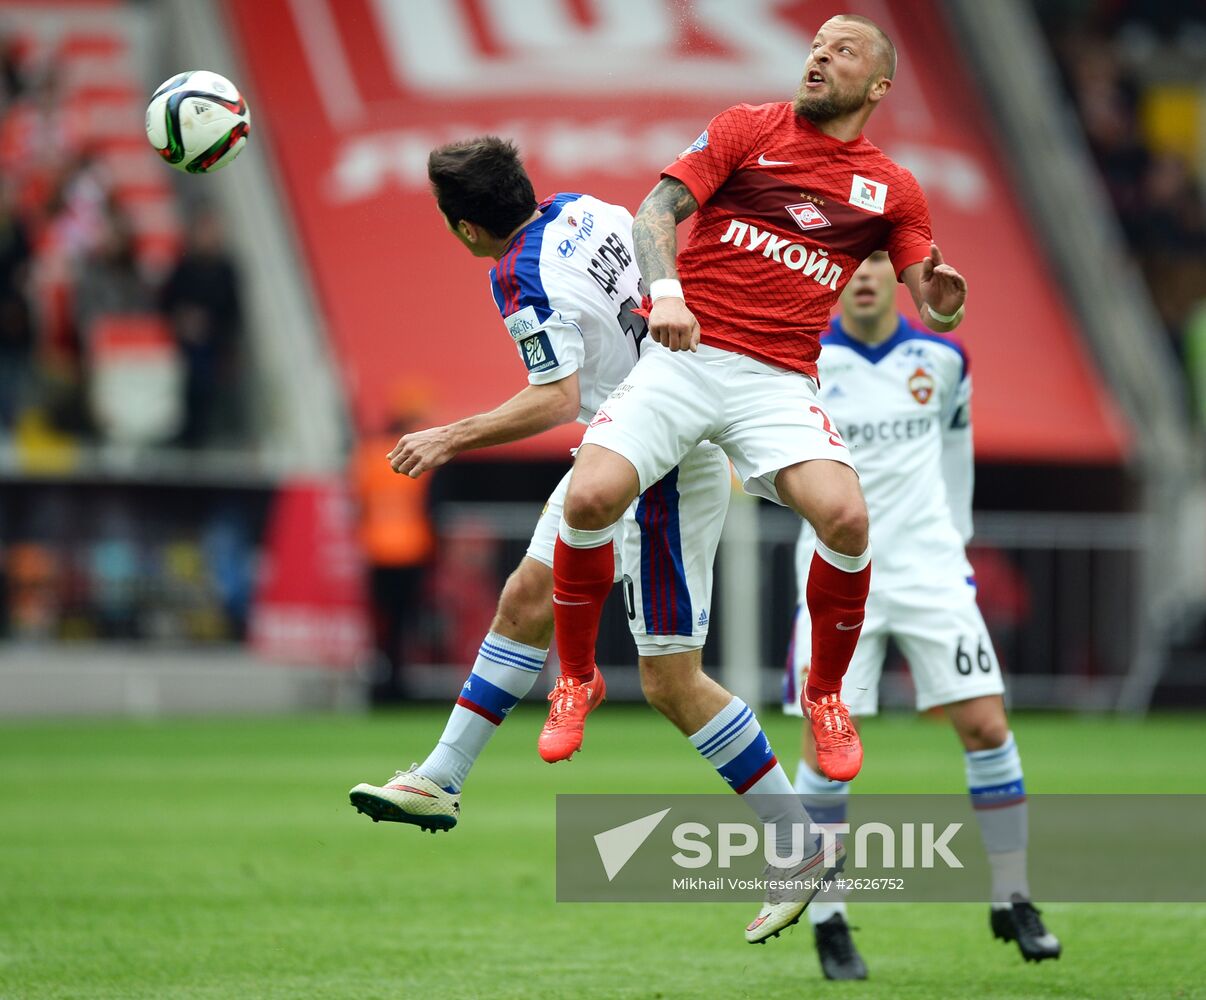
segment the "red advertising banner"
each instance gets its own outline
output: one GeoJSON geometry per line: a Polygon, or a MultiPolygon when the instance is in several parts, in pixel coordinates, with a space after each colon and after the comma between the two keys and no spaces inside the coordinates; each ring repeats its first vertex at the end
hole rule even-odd
{"type": "MultiPolygon", "coordinates": [[[[472,258],[446,233],[426,185],[426,155],[438,143],[489,131],[516,138],[541,196],[559,190],[583,191],[635,208],[668,162],[700,133],[712,115],[734,103],[789,99],[796,90],[813,32],[843,5],[827,0],[439,0],[227,0],[227,12],[251,78],[240,82],[254,109],[258,140],[270,143],[322,302],[359,425],[375,429],[403,390],[431,399],[433,420],[445,420],[494,405],[522,387],[525,373],[488,294],[487,261],[472,258]]],[[[1118,462],[1126,452],[1128,433],[1087,354],[1057,285],[1000,165],[1004,155],[937,2],[866,0],[858,8],[893,36],[901,57],[893,90],[869,123],[868,136],[917,175],[930,200],[936,238],[947,259],[967,275],[971,287],[964,335],[975,371],[977,447],[984,460],[1118,462]]],[[[569,427],[511,448],[511,454],[560,455],[580,433],[569,427]]]]}
{"type": "Polygon", "coordinates": [[[299,480],[283,484],[275,499],[266,539],[266,557],[257,587],[249,627],[249,642],[257,652],[269,659],[298,664],[318,664],[353,669],[373,646],[365,590],[366,568],[355,536],[353,504],[344,484],[338,480],[299,480]]]}

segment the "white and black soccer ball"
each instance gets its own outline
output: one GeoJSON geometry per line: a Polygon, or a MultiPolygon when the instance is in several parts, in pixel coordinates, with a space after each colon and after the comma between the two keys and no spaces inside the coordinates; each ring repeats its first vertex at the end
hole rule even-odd
{"type": "Polygon", "coordinates": [[[250,129],[250,113],[246,102],[232,82],[219,74],[204,70],[183,72],[168,79],[153,94],[146,112],[146,133],[151,144],[165,161],[176,169],[192,173],[212,172],[225,166],[235,158],[246,144],[250,129]]]}

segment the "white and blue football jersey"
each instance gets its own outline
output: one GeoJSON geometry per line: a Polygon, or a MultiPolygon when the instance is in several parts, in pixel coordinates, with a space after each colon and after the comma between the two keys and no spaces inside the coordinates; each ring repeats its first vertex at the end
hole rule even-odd
{"type": "MultiPolygon", "coordinates": [[[[972,534],[973,451],[970,412],[971,384],[966,354],[959,342],[911,324],[902,317],[892,337],[872,348],[847,335],[836,316],[821,341],[819,368],[821,401],[852,454],[868,509],[872,555],[872,591],[898,587],[943,586],[972,577],[963,547],[972,534]]],[[[797,579],[805,580],[816,537],[806,521],[797,551],[797,579]]]]}
{"type": "Polygon", "coordinates": [[[632,248],[632,216],[626,209],[583,194],[560,193],[539,204],[540,217],[520,231],[490,274],[492,294],[533,384],[556,382],[577,371],[581,397],[580,422],[586,423],[636,363],[646,328],[645,320],[634,312],[641,304],[640,276],[632,248]]]}

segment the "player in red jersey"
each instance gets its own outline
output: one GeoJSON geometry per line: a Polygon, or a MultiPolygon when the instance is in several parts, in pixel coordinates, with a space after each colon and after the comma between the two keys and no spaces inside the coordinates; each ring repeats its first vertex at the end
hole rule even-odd
{"type": "MultiPolygon", "coordinates": [[[[614,524],[641,489],[656,481],[698,440],[709,439],[727,451],[747,491],[789,506],[811,523],[819,539],[805,598],[814,627],[810,677],[801,700],[816,740],[819,768],[834,780],[849,780],[860,770],[862,749],[839,690],[861,629],[870,573],[867,512],[846,446],[816,397],[819,338],[842,288],[862,260],[883,248],[914,299],[923,324],[938,333],[955,329],[962,317],[967,284],[932,244],[928,208],[916,180],[861,135],[865,123],[892,86],[896,49],[878,25],[858,15],[842,15],[828,20],[817,33],[794,102],[729,108],[713,119],[704,133],[668,167],[637,213],[634,235],[638,262],[653,299],[649,333],[671,351],[649,353],[599,410],[577,455],[554,558],[554,607],[563,674],[585,682],[593,676],[595,643],[602,604],[611,586],[610,542],[614,524]],[[676,224],[698,211],[688,245],[677,254],[676,224]]],[[[695,740],[724,710],[731,696],[699,671],[643,678],[659,695],[649,699],[695,740]]],[[[587,700],[573,699],[551,714],[540,744],[544,759],[564,759],[580,742],[587,700]]]]}

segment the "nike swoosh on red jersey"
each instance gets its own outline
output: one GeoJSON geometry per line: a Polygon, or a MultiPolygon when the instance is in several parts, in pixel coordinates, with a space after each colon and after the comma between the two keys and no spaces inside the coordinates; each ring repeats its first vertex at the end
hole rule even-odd
{"type": "Polygon", "coordinates": [[[765,154],[760,154],[758,161],[759,165],[765,166],[778,165],[791,165],[792,161],[785,161],[769,160],[765,158],[765,154]]]}

